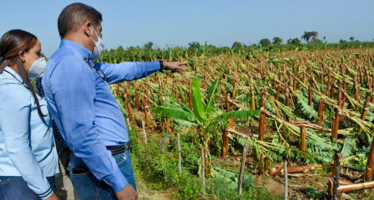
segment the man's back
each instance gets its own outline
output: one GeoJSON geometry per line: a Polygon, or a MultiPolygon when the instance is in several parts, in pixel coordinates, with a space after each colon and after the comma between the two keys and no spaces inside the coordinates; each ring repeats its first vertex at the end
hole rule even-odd
{"type": "MultiPolygon", "coordinates": [[[[123,115],[113,95],[107,82],[103,81],[85,59],[89,56],[90,52],[83,47],[73,42],[66,40],[62,40],[60,48],[52,56],[48,62],[43,81],[43,86],[45,90],[46,96],[51,113],[63,136],[66,137],[66,130],[62,123],[59,108],[59,103],[55,96],[59,94],[59,91],[73,88],[69,92],[73,98],[72,100],[77,100],[68,111],[72,118],[70,122],[75,121],[79,125],[87,124],[87,120],[91,120],[91,123],[95,125],[96,131],[100,134],[105,146],[113,146],[117,145],[121,142],[129,142],[128,133],[123,115]],[[92,107],[87,107],[87,101],[93,101],[92,107]],[[83,92],[86,94],[79,94],[83,92]]],[[[69,101],[69,97],[65,96],[63,101],[69,101]]],[[[81,132],[76,132],[76,134],[84,134],[81,132]]]]}

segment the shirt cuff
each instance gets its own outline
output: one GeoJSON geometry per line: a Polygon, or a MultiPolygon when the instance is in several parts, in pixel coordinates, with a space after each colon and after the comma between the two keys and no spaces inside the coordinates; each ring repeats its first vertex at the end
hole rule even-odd
{"type": "Polygon", "coordinates": [[[160,70],[161,70],[160,62],[159,61],[155,61],[153,62],[149,62],[147,68],[148,71],[152,73],[154,73],[160,70]]]}
{"type": "Polygon", "coordinates": [[[36,193],[39,197],[40,198],[43,200],[47,199],[52,196],[53,192],[53,191],[49,184],[48,185],[48,189],[42,191],[46,191],[42,193],[36,193]]]}
{"type": "Polygon", "coordinates": [[[105,182],[113,188],[113,190],[117,192],[122,190],[123,189],[124,189],[128,182],[124,175],[123,174],[118,167],[117,167],[112,175],[108,176],[109,177],[104,178],[104,182],[105,182]]]}

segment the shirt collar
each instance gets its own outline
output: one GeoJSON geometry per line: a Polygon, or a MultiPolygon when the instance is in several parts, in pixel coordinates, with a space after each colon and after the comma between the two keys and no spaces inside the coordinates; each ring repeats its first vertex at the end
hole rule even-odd
{"type": "Polygon", "coordinates": [[[93,58],[92,52],[86,48],[81,45],[77,43],[66,39],[62,39],[59,48],[65,47],[70,48],[77,51],[78,52],[85,58],[93,58]]]}
{"type": "Polygon", "coordinates": [[[11,68],[7,66],[6,68],[5,66],[5,69],[2,74],[6,76],[7,77],[12,78],[21,82],[22,84],[23,80],[17,72],[16,72],[11,68]]]}

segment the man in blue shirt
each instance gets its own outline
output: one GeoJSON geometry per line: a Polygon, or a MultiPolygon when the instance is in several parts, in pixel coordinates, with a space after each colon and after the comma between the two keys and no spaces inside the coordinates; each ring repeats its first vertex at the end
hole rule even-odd
{"type": "Polygon", "coordinates": [[[180,66],[188,64],[180,62],[126,62],[118,64],[94,63],[93,59],[99,57],[104,46],[102,39],[102,15],[92,7],[79,3],[68,5],[61,13],[58,20],[58,29],[62,40],[59,48],[49,59],[42,81],[46,99],[50,113],[54,119],[63,137],[73,152],[70,162],[71,178],[80,199],[133,199],[137,199],[137,194],[129,150],[129,136],[124,117],[119,106],[110,90],[109,84],[139,79],[153,74],[160,70],[171,70],[176,73],[186,70],[180,66]]]}

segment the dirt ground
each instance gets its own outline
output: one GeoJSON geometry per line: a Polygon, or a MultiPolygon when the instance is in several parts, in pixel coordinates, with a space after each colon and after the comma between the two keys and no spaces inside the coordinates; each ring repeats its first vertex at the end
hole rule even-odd
{"type": "MultiPolygon", "coordinates": [[[[140,179],[137,183],[137,187],[139,196],[139,200],[167,200],[171,199],[168,194],[167,191],[157,191],[149,188],[144,180],[140,179]]],[[[62,179],[62,177],[60,173],[56,175],[55,179],[57,192],[57,196],[58,196],[60,200],[66,200],[67,196],[63,186],[62,179]]],[[[75,199],[77,200],[79,199],[75,192],[75,199]]]]}

